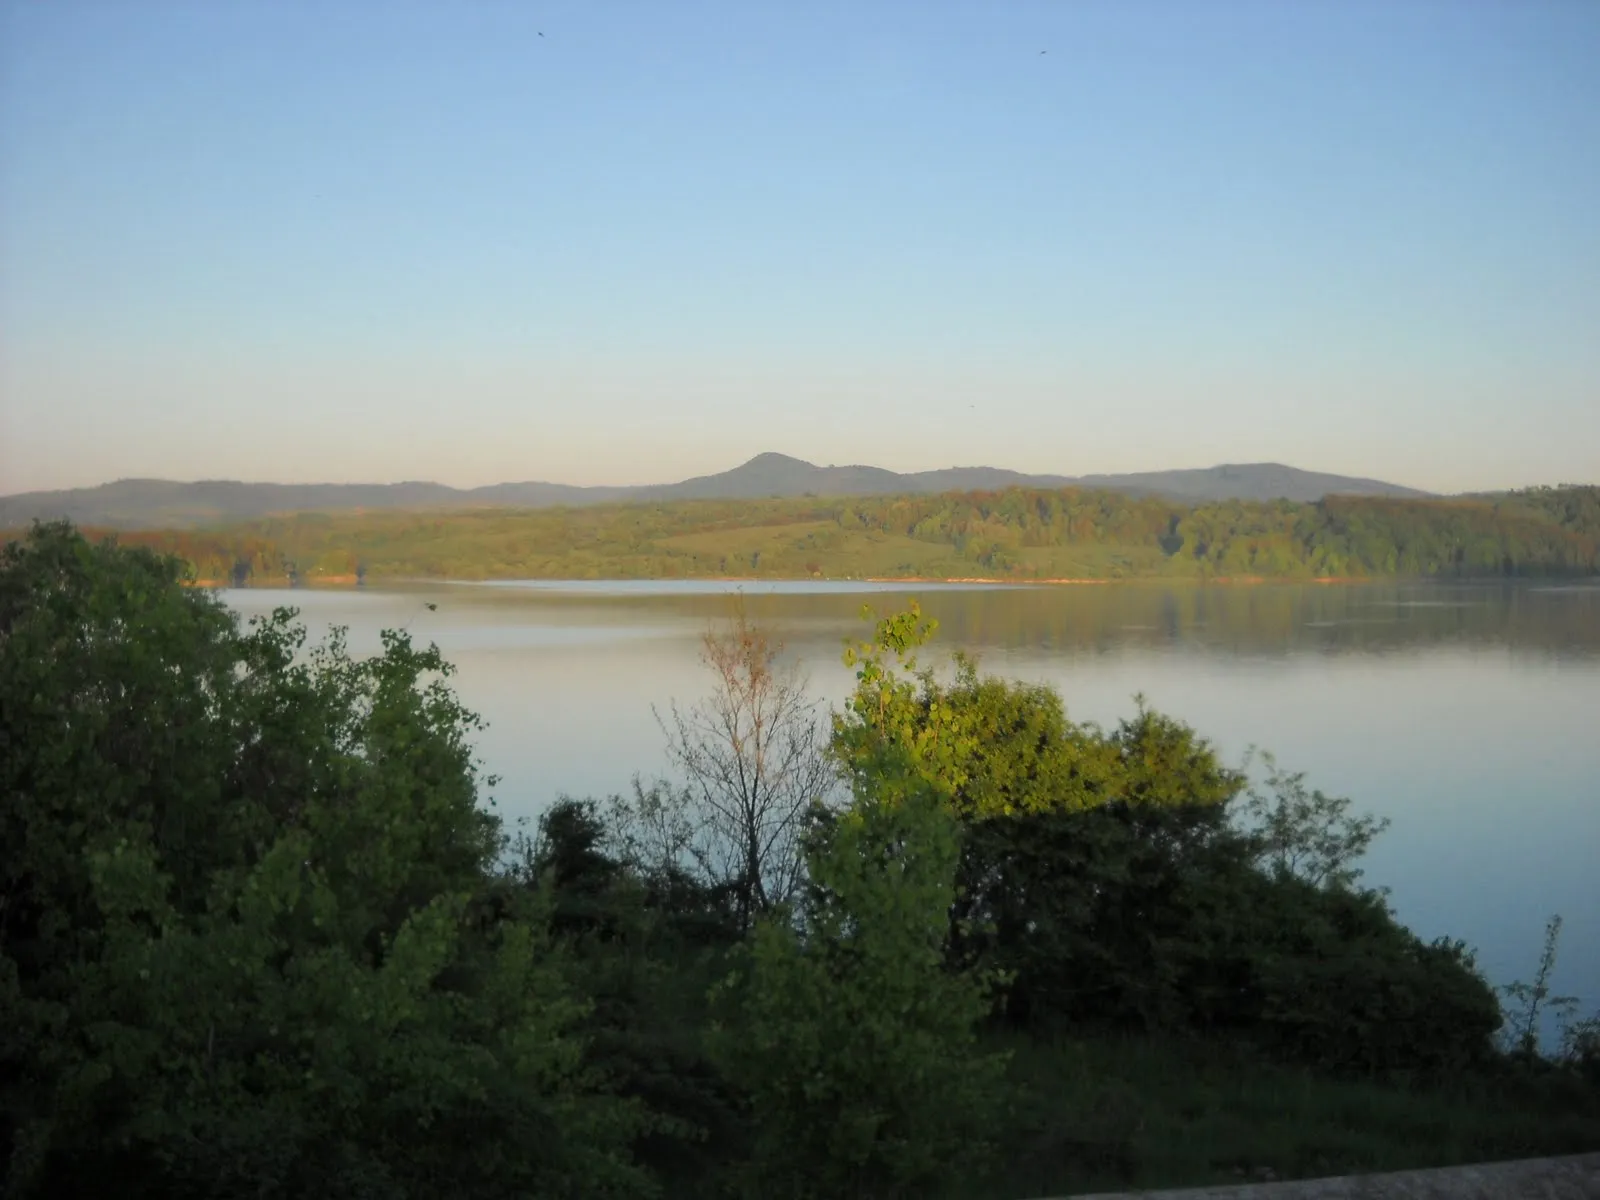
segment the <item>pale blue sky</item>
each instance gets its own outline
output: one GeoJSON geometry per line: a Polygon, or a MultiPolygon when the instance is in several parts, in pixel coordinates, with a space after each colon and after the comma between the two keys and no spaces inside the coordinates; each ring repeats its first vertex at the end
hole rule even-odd
{"type": "Polygon", "coordinates": [[[0,2],[0,493],[145,475],[190,479],[651,482],[721,469],[763,450],[908,469],[979,463],[1076,474],[1270,459],[1446,490],[1600,478],[1600,9],[1596,0],[1058,0],[1023,2],[600,3],[0,2]]]}

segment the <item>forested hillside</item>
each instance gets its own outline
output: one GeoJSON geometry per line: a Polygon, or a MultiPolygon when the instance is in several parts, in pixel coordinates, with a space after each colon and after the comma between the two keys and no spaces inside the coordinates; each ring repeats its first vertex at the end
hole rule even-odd
{"type": "Polygon", "coordinates": [[[1555,521],[1563,527],[1581,535],[1600,538],[1600,487],[1570,485],[1558,487],[1541,487],[1510,493],[1498,498],[1506,509],[1514,512],[1540,516],[1555,521]]]}
{"type": "Polygon", "coordinates": [[[1195,505],[1105,492],[1033,489],[866,498],[693,501],[546,509],[304,514],[198,530],[126,533],[122,540],[177,554],[191,562],[199,579],[238,583],[327,582],[390,578],[509,578],[842,577],[1051,579],[1476,577],[1591,574],[1600,571],[1600,487],[1564,487],[1462,499],[1331,497],[1312,503],[1228,501],[1195,505]]]}

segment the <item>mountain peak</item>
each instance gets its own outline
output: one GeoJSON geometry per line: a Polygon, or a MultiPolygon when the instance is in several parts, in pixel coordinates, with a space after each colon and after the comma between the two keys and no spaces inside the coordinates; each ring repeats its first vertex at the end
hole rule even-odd
{"type": "Polygon", "coordinates": [[[794,457],[777,452],[767,451],[756,455],[736,469],[755,468],[791,467],[813,468],[814,464],[794,457]]]}

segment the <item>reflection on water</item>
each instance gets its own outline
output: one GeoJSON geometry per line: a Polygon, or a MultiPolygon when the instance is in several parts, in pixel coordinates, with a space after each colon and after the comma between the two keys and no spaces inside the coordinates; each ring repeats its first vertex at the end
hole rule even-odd
{"type": "MultiPolygon", "coordinates": [[[[1109,723],[1132,711],[1134,692],[1195,725],[1235,762],[1252,743],[1267,747],[1325,791],[1349,795],[1395,822],[1368,859],[1368,880],[1390,887],[1399,914],[1423,934],[1465,936],[1495,981],[1531,976],[1545,917],[1561,911],[1567,920],[1556,986],[1600,1007],[1600,874],[1592,871],[1600,830],[1600,588],[1589,586],[1211,586],[917,587],[834,583],[743,588],[750,613],[779,627],[825,702],[842,699],[851,679],[837,658],[843,640],[866,632],[858,617],[863,602],[884,611],[915,596],[941,624],[939,646],[976,652],[987,669],[1058,686],[1074,718],[1109,723]]],[[[604,794],[663,766],[662,741],[651,706],[695,698],[706,689],[696,639],[728,606],[732,584],[637,582],[624,587],[431,585],[384,591],[225,592],[227,602],[246,614],[294,603],[315,637],[332,624],[347,624],[357,653],[377,649],[379,628],[403,626],[455,662],[460,696],[491,723],[479,741],[486,768],[504,779],[496,794],[502,813],[533,816],[559,793],[604,794]]]]}
{"type": "MultiPolygon", "coordinates": [[[[589,598],[603,596],[640,597],[759,595],[787,595],[810,596],[880,594],[906,591],[905,583],[861,580],[726,580],[706,579],[672,580],[627,579],[623,580],[502,580],[476,581],[456,586],[569,595],[589,598]]],[[[942,583],[918,584],[921,590],[931,592],[1015,590],[1028,584],[942,583]]]]}
{"type": "Polygon", "coordinates": [[[708,620],[724,612],[731,593],[741,591],[751,612],[769,619],[853,628],[863,602],[882,609],[915,597],[939,619],[947,637],[968,645],[1041,646],[1077,652],[1122,652],[1130,645],[1204,647],[1229,653],[1278,654],[1300,650],[1383,651],[1441,644],[1490,645],[1562,655],[1600,655],[1600,586],[1565,586],[1365,584],[1357,585],[1162,586],[1149,584],[1024,586],[866,584],[849,582],[734,584],[715,581],[636,581],[565,583],[541,581],[529,584],[453,585],[457,601],[485,613],[505,603],[518,613],[535,603],[546,621],[576,609],[594,622],[613,612],[708,620]]]}

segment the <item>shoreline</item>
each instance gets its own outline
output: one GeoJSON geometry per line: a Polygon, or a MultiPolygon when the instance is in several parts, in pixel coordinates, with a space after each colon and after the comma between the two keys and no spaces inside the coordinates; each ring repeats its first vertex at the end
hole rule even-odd
{"type": "MultiPolygon", "coordinates": [[[[1073,577],[1026,578],[1008,577],[985,577],[877,576],[840,578],[824,576],[671,576],[605,577],[593,579],[554,578],[464,579],[422,577],[380,578],[360,582],[353,574],[304,579],[293,588],[287,580],[268,583],[246,583],[241,590],[292,590],[349,589],[400,584],[579,583],[583,584],[715,582],[721,584],[863,583],[877,585],[959,585],[1019,587],[1108,586],[1136,584],[1254,586],[1281,584],[1308,585],[1354,585],[1386,582],[1407,583],[1442,582],[1468,584],[1487,580],[1436,580],[1426,577],[1378,576],[1311,577],[1233,576],[1205,577],[1183,576],[1073,577]]],[[[234,586],[221,579],[201,578],[188,581],[187,586],[231,590],[234,586]]]]}

